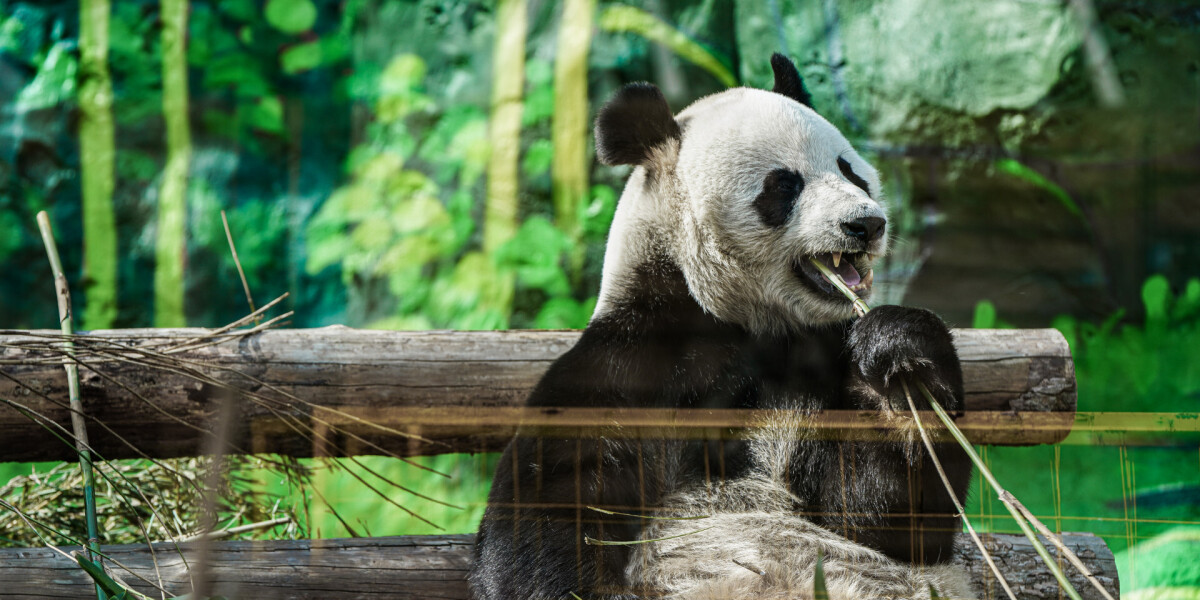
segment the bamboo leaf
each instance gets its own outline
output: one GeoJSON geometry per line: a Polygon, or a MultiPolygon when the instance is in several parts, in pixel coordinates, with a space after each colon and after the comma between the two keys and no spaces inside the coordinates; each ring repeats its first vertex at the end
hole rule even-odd
{"type": "Polygon", "coordinates": [[[317,16],[317,10],[311,0],[269,0],[264,10],[264,17],[271,26],[284,33],[291,34],[297,34],[310,30],[316,22],[317,16]]]}
{"type": "Polygon", "coordinates": [[[724,84],[731,87],[736,86],[738,82],[728,65],[728,61],[720,58],[713,52],[691,39],[685,34],[646,11],[629,6],[616,5],[605,8],[599,19],[599,27],[605,31],[634,33],[647,39],[664,45],[678,56],[706,70],[724,84]]]}
{"type": "Polygon", "coordinates": [[[1082,217],[1083,213],[1077,204],[1065,190],[1033,169],[1013,159],[1002,159],[995,162],[996,169],[1001,172],[1025,181],[1048,192],[1053,196],[1072,214],[1078,217],[1082,217]]]}
{"type": "Polygon", "coordinates": [[[814,576],[814,587],[813,596],[814,600],[829,600],[830,597],[827,588],[825,577],[823,562],[823,552],[818,548],[818,552],[814,576]]]}

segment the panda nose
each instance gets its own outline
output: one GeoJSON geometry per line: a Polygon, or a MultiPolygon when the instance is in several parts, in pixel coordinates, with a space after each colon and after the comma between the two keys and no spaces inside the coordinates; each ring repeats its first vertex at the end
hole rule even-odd
{"type": "Polygon", "coordinates": [[[840,228],[846,235],[866,242],[870,242],[875,240],[882,236],[886,223],[885,219],[877,217],[864,217],[857,219],[841,223],[840,228]]]}

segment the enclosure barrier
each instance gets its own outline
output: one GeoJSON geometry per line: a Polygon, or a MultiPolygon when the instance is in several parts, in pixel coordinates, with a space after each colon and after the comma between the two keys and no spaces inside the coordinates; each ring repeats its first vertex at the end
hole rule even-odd
{"type": "MultiPolygon", "coordinates": [[[[756,421],[759,411],[560,409],[522,407],[523,401],[550,363],[579,339],[575,331],[429,332],[368,331],[337,327],[256,332],[167,329],[96,331],[75,342],[92,447],[103,459],[194,456],[203,448],[222,398],[236,396],[230,452],[270,452],[294,456],[411,455],[500,450],[515,431],[579,435],[735,438],[756,421]]],[[[336,597],[467,598],[463,577],[469,563],[471,536],[406,536],[382,538],[259,542],[211,542],[210,572],[220,592],[244,597],[331,598],[336,597]]],[[[966,386],[966,409],[956,422],[975,444],[1028,445],[1062,442],[1076,421],[1074,368],[1066,342],[1055,329],[1033,330],[954,330],[966,386]]],[[[53,350],[58,332],[0,330],[0,461],[72,460],[73,449],[52,437],[37,419],[69,422],[61,352],[53,350]]],[[[79,567],[46,549],[0,549],[0,591],[75,599],[90,589],[79,567]]],[[[1020,597],[1057,597],[1056,585],[1024,537],[996,534],[985,540],[1020,597]]],[[[811,426],[828,436],[886,436],[891,428],[873,412],[831,411],[814,419],[811,426]]],[[[1066,541],[1115,595],[1117,578],[1112,555],[1102,540],[1088,534],[1064,534],[1066,541]]],[[[978,587],[994,598],[999,594],[974,545],[964,540],[959,550],[978,587]]],[[[106,551],[153,580],[149,549],[144,546],[109,546],[106,551]]],[[[159,573],[178,590],[188,579],[177,554],[158,551],[159,573]]],[[[1100,596],[1076,575],[1076,588],[1087,598],[1100,596]]]]}

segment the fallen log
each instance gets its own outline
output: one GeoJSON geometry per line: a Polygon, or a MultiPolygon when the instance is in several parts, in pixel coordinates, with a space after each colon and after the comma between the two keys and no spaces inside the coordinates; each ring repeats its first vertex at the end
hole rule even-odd
{"type": "MultiPolygon", "coordinates": [[[[589,417],[518,408],[546,368],[578,339],[577,331],[413,332],[358,330],[337,326],[316,329],[272,330],[246,335],[230,332],[184,352],[165,352],[211,332],[201,329],[98,330],[76,340],[82,393],[92,446],[106,460],[146,455],[163,459],[198,454],[222,393],[238,396],[236,426],[230,441],[231,451],[273,452],[297,456],[395,453],[406,455],[499,450],[519,425],[569,428],[610,427],[618,416],[600,409],[589,417]]],[[[958,330],[954,332],[965,375],[967,414],[958,421],[975,443],[1026,445],[1058,442],[1069,432],[1074,415],[1076,396],[1073,365],[1066,342],[1056,330],[958,330]]],[[[68,424],[67,392],[61,350],[52,349],[56,332],[0,332],[0,450],[0,461],[70,460],[75,449],[52,438],[45,422],[68,424]]],[[[647,416],[642,426],[692,429],[703,435],[753,422],[754,415],[731,412],[711,415],[679,412],[647,416]]],[[[833,430],[844,426],[852,417],[831,415],[833,430]]],[[[869,415],[860,415],[868,428],[878,428],[869,415]]]]}
{"type": "MultiPolygon", "coordinates": [[[[232,598],[279,598],[302,599],[373,598],[465,600],[469,598],[465,577],[469,567],[473,535],[452,535],[256,542],[211,542],[209,570],[217,593],[232,598]]],[[[46,548],[0,549],[0,590],[13,597],[82,598],[94,593],[85,574],[75,563],[46,548]]],[[[1059,598],[1056,582],[1022,535],[985,535],[985,543],[1019,598],[1059,598]]],[[[1118,595],[1118,581],[1113,556],[1102,540],[1090,534],[1064,534],[1063,539],[1114,596],[1118,595]]],[[[981,598],[1004,597],[977,549],[962,533],[957,560],[965,565],[981,598]]],[[[159,573],[167,589],[176,595],[189,591],[187,570],[172,544],[159,543],[154,545],[159,573]]],[[[157,581],[149,550],[144,545],[106,546],[103,551],[150,581],[157,581]]],[[[1085,600],[1098,600],[1101,596],[1081,575],[1067,568],[1073,584],[1085,600]]],[[[116,568],[114,571],[127,583],[154,598],[159,595],[146,583],[116,568]]],[[[182,544],[184,557],[191,557],[195,544],[182,544]]]]}

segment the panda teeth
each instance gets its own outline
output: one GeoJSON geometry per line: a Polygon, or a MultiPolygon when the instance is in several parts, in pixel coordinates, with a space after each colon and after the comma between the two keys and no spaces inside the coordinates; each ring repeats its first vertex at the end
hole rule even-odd
{"type": "Polygon", "coordinates": [[[832,252],[832,264],[834,268],[838,268],[840,264],[842,253],[840,252],[832,252]]]}
{"type": "Polygon", "coordinates": [[[869,270],[858,284],[850,287],[850,291],[862,291],[870,288],[873,283],[873,270],[869,270]]]}

